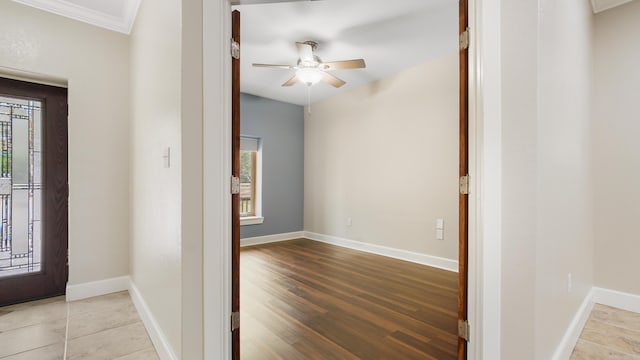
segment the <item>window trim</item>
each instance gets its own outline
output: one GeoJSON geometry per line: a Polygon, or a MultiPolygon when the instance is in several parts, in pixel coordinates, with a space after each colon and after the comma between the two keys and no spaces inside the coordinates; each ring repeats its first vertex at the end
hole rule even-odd
{"type": "Polygon", "coordinates": [[[264,217],[260,216],[249,216],[245,217],[241,217],[240,220],[240,224],[241,226],[252,225],[262,224],[264,221],[264,217]]]}
{"type": "Polygon", "coordinates": [[[257,141],[257,149],[251,159],[255,162],[255,172],[254,177],[255,181],[254,192],[254,214],[247,216],[240,216],[240,226],[263,224],[264,218],[262,215],[262,139],[258,137],[241,135],[241,139],[245,138],[257,141]]]}

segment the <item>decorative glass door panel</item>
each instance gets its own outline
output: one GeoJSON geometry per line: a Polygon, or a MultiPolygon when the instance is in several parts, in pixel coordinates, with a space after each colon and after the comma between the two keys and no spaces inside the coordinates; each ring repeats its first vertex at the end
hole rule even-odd
{"type": "Polygon", "coordinates": [[[0,77],[0,306],[65,294],[68,275],[68,110],[66,88],[33,83],[0,77]]]}
{"type": "Polygon", "coordinates": [[[0,174],[0,277],[12,276],[40,271],[42,263],[41,214],[42,169],[41,158],[41,148],[42,102],[0,96],[0,145],[1,151],[0,174]]]}

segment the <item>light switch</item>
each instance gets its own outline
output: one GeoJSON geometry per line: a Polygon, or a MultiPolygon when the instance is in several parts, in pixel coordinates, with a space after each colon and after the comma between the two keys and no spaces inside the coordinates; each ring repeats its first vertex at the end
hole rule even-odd
{"type": "Polygon", "coordinates": [[[166,168],[170,168],[171,166],[171,151],[170,147],[166,147],[165,149],[164,147],[163,160],[165,169],[166,168]]]}

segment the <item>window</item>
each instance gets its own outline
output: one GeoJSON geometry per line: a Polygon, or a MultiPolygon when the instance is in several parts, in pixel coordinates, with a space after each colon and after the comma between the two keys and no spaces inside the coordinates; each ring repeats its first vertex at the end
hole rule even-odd
{"type": "Polygon", "coordinates": [[[240,207],[241,225],[262,224],[260,194],[261,190],[260,177],[260,144],[259,138],[241,137],[240,146],[240,207]]]}

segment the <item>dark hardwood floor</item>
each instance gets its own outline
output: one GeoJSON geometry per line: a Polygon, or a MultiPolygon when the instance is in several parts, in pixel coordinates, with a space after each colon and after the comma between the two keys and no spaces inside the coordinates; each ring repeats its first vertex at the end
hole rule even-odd
{"type": "Polygon", "coordinates": [[[456,359],[457,343],[457,274],[447,271],[303,239],[243,248],[241,252],[241,358],[247,360],[279,359],[456,359]]]}

